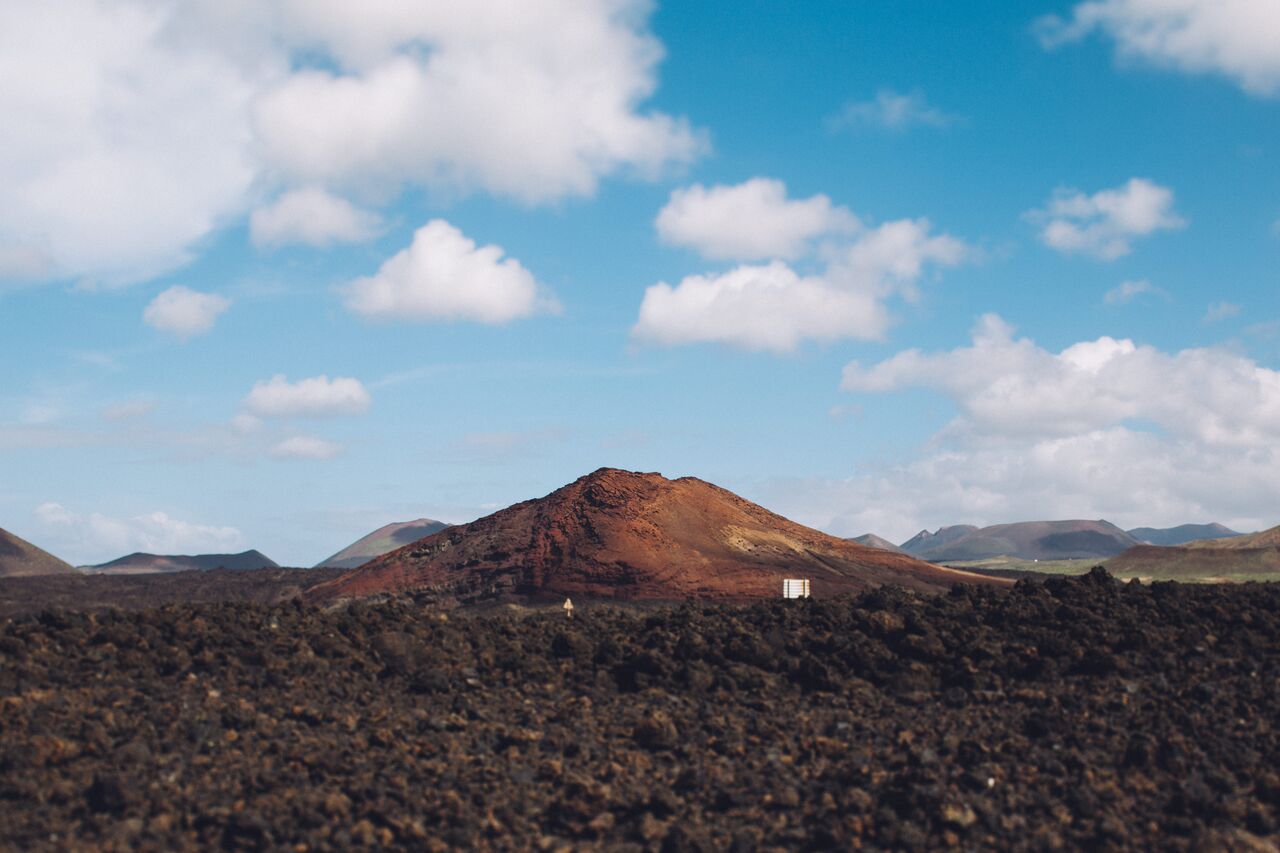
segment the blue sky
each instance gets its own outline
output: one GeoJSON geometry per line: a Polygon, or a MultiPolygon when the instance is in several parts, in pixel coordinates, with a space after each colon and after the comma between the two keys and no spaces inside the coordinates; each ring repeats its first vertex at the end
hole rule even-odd
{"type": "Polygon", "coordinates": [[[1270,0],[894,3],[481,2],[462,18],[452,4],[373,2],[358,15],[326,3],[77,2],[0,5],[0,180],[0,525],[78,564],[134,551],[262,550],[281,563],[310,565],[382,523],[425,515],[456,523],[549,491],[603,464],[702,477],[824,531],[904,539],[923,526],[1102,516],[1126,527],[1218,520],[1246,530],[1275,524],[1280,494],[1280,12],[1270,0]]]}

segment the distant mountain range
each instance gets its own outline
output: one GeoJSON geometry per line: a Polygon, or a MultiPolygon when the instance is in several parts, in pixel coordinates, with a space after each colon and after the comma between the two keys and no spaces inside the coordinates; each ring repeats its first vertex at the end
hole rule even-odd
{"type": "Polygon", "coordinates": [[[968,525],[945,527],[934,533],[923,531],[900,546],[906,553],[932,562],[981,560],[1004,556],[1033,560],[1052,560],[1111,557],[1141,543],[1125,531],[1104,520],[1066,520],[1021,522],[978,528],[968,525]]]}
{"type": "Polygon", "coordinates": [[[1280,548],[1280,525],[1257,533],[1238,535],[1229,538],[1207,539],[1187,543],[1186,548],[1197,549],[1241,550],[1249,549],[1280,548]]]}
{"type": "Polygon", "coordinates": [[[1242,536],[1240,533],[1217,523],[1207,524],[1186,524],[1175,527],[1162,529],[1145,527],[1132,529],[1126,532],[1141,542],[1154,545],[1175,546],[1198,540],[1211,540],[1242,536]]]}
{"type": "Polygon", "coordinates": [[[980,529],[973,525],[962,524],[943,527],[932,533],[927,530],[922,530],[910,539],[898,546],[903,552],[916,555],[939,548],[975,532],[980,529]]]}
{"type": "Polygon", "coordinates": [[[1208,579],[1219,578],[1232,580],[1275,579],[1280,576],[1280,526],[1256,533],[1224,538],[1199,540],[1176,546],[1139,545],[1106,562],[1107,568],[1118,576],[1166,579],[1208,579]]]}
{"type": "Polygon", "coordinates": [[[57,574],[76,574],[76,569],[69,564],[9,532],[0,528],[0,577],[12,577],[57,574]]]}
{"type": "Polygon", "coordinates": [[[394,523],[383,526],[317,564],[314,568],[355,568],[375,558],[451,526],[446,523],[428,518],[421,518],[411,521],[394,523]]]}
{"type": "Polygon", "coordinates": [[[213,569],[250,570],[264,568],[277,568],[278,564],[257,550],[250,550],[236,554],[176,555],[159,555],[137,552],[103,564],[81,567],[83,571],[98,574],[150,574],[213,569]]]}

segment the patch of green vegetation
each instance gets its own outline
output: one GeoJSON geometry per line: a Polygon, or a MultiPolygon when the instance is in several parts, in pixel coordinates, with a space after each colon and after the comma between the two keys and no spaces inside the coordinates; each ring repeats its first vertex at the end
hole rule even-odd
{"type": "Polygon", "coordinates": [[[1161,581],[1175,581],[1185,583],[1227,583],[1272,582],[1280,581],[1280,572],[1255,573],[1243,572],[1233,572],[1199,575],[1173,571],[1174,572],[1136,573],[1116,572],[1117,579],[1128,580],[1135,576],[1145,583],[1161,581]]]}
{"type": "Polygon", "coordinates": [[[1129,580],[1136,577],[1145,583],[1156,581],[1175,581],[1187,583],[1219,583],[1280,582],[1280,571],[1250,571],[1247,567],[1238,565],[1239,571],[1233,571],[1230,566],[1217,565],[1212,567],[1201,566],[1194,563],[1171,563],[1167,566],[1135,569],[1113,568],[1108,559],[1100,558],[1058,560],[1032,560],[1003,556],[989,559],[966,561],[949,561],[945,563],[947,567],[964,570],[1011,572],[1031,572],[1049,575],[1084,575],[1095,565],[1104,565],[1118,580],[1129,580]]]}
{"type": "Polygon", "coordinates": [[[1027,571],[1047,574],[1084,575],[1093,567],[1105,561],[1097,558],[1056,560],[1034,560],[1003,556],[979,560],[965,561],[947,561],[944,565],[951,568],[1011,571],[1027,571]]]}

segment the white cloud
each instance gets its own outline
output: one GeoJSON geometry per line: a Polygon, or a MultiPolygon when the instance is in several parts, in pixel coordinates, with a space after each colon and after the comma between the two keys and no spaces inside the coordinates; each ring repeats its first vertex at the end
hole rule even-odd
{"type": "Polygon", "coordinates": [[[192,245],[243,208],[256,175],[248,106],[264,80],[270,77],[272,62],[241,64],[210,42],[185,37],[178,26],[185,15],[175,3],[69,1],[52,4],[7,3],[0,7],[0,113],[6,117],[0,147],[0,241],[33,247],[42,259],[37,272],[116,284],[158,275],[186,261],[192,245]]]}
{"type": "Polygon", "coordinates": [[[788,199],[785,184],[780,180],[757,177],[736,185],[705,187],[700,184],[674,190],[654,221],[659,235],[664,243],[692,248],[707,258],[747,261],[771,258],[792,259],[807,252],[813,239],[827,234],[851,231],[858,227],[858,220],[844,207],[833,205],[827,196],[819,194],[806,199],[788,199]]]}
{"type": "Polygon", "coordinates": [[[347,309],[372,319],[419,321],[442,320],[469,320],[498,325],[541,312],[558,313],[559,303],[539,286],[533,275],[514,258],[503,258],[504,251],[495,244],[481,247],[444,220],[432,220],[417,231],[410,246],[384,262],[376,275],[355,280],[346,287],[347,309]]]}
{"type": "Polygon", "coordinates": [[[1280,88],[1280,5],[1271,0],[1094,0],[1077,4],[1067,22],[1053,15],[1036,22],[1045,46],[1052,47],[1081,39],[1095,30],[1102,30],[1115,41],[1121,56],[1188,72],[1221,74],[1234,80],[1243,88],[1254,95],[1276,95],[1280,88]]]}
{"type": "Polygon", "coordinates": [[[1028,218],[1043,225],[1040,236],[1045,244],[1063,253],[1081,253],[1110,261],[1129,253],[1133,239],[1149,235],[1159,230],[1177,229],[1185,226],[1185,221],[1173,211],[1173,190],[1140,178],[1132,178],[1123,186],[1087,195],[1075,190],[1058,190],[1044,209],[1028,212],[1028,218]]]}
{"type": "Polygon", "coordinates": [[[185,339],[209,332],[219,316],[230,307],[230,300],[218,295],[194,291],[176,284],[157,295],[144,309],[143,320],[153,327],[185,339]]]}
{"type": "MultiPolygon", "coordinates": [[[[411,184],[452,194],[485,191],[531,203],[593,193],[599,179],[624,171],[650,177],[695,158],[707,144],[685,121],[642,106],[655,90],[662,47],[647,28],[647,0],[473,0],[464,16],[447,3],[329,2],[212,3],[171,0],[68,0],[54,4],[7,3],[0,7],[0,113],[6,120],[0,139],[0,247],[0,273],[10,277],[57,276],[110,286],[155,277],[188,261],[201,240],[254,207],[262,192],[308,186],[378,201],[411,184]]],[[[327,229],[308,219],[307,239],[339,231],[330,218],[327,229]]]]}
{"type": "Polygon", "coordinates": [[[255,384],[244,401],[245,409],[252,415],[269,418],[290,417],[311,417],[360,414],[371,406],[371,397],[361,382],[353,378],[336,377],[331,380],[325,375],[303,379],[291,384],[284,375],[277,374],[269,380],[255,384]]]}
{"type": "Polygon", "coordinates": [[[272,455],[277,457],[319,460],[323,460],[332,458],[342,451],[342,445],[312,436],[299,435],[290,437],[276,444],[271,451],[272,455]]]}
{"type": "Polygon", "coordinates": [[[318,187],[305,187],[284,193],[271,204],[254,211],[250,219],[250,235],[255,245],[275,246],[291,243],[301,243],[324,248],[334,243],[356,243],[368,241],[376,236],[381,226],[380,217],[318,187]]]}
{"type": "Polygon", "coordinates": [[[873,100],[848,102],[834,115],[827,119],[827,125],[830,130],[853,129],[871,127],[900,131],[919,126],[936,127],[946,127],[955,122],[956,118],[929,104],[924,95],[918,91],[903,93],[887,88],[879,90],[873,100]]]}
{"type": "Polygon", "coordinates": [[[912,348],[867,368],[854,361],[844,369],[842,387],[850,392],[877,393],[916,387],[936,389],[951,398],[961,413],[948,428],[949,435],[989,438],[997,436],[1066,437],[1143,422],[1177,438],[1203,447],[1257,449],[1280,443],[1280,373],[1222,348],[1195,348],[1168,354],[1130,340],[1105,337],[1077,343],[1057,353],[1044,350],[1027,338],[1015,339],[1011,328],[996,315],[984,315],[974,333],[972,345],[930,355],[912,348]]]}
{"type": "Polygon", "coordinates": [[[963,522],[982,525],[1032,519],[1104,518],[1125,528],[1143,525],[1162,526],[1215,520],[1245,531],[1274,525],[1280,493],[1280,373],[1223,348],[1201,348],[1170,352],[1107,337],[1079,342],[1054,353],[1020,337],[998,317],[989,314],[979,321],[971,345],[932,354],[910,349],[869,367],[851,363],[844,372],[843,389],[864,395],[922,388],[939,392],[953,401],[959,414],[927,443],[916,458],[897,464],[869,464],[845,479],[780,480],[758,484],[748,492],[778,512],[840,535],[875,533],[900,542],[922,529],[963,522]]]}
{"type": "Polygon", "coordinates": [[[755,266],[741,266],[725,273],[688,276],[674,287],[664,282],[647,287],[632,335],[640,340],[666,345],[712,342],[783,352],[791,350],[807,339],[826,341],[843,338],[882,339],[893,319],[885,302],[893,296],[916,300],[918,282],[929,265],[940,267],[958,265],[970,252],[964,243],[947,235],[934,235],[927,220],[900,220],[863,231],[843,244],[826,247],[826,266],[821,275],[801,275],[781,261],[755,266]]]}
{"type": "Polygon", "coordinates": [[[405,180],[432,186],[479,188],[532,203],[593,192],[599,177],[625,167],[649,174],[695,157],[706,143],[683,122],[660,113],[639,113],[636,107],[654,92],[661,45],[643,28],[649,5],[639,0],[538,0],[521,4],[480,0],[461,15],[445,4],[371,3],[357,8],[341,3],[290,3],[289,20],[300,40],[326,46],[340,69],[299,71],[259,101],[256,121],[272,165],[299,180],[348,186],[395,185],[405,180]]]}
{"type": "Polygon", "coordinates": [[[722,274],[688,276],[674,288],[664,282],[647,287],[632,334],[638,339],[664,345],[712,342],[783,352],[794,349],[804,338],[825,341],[845,337],[878,338],[888,323],[887,311],[872,293],[845,291],[818,276],[801,276],[779,260],[763,266],[743,266],[722,274]]]}
{"type": "Polygon", "coordinates": [[[92,563],[103,562],[136,551],[160,554],[181,554],[237,552],[247,547],[244,535],[235,527],[210,525],[180,520],[160,511],[126,518],[116,518],[95,512],[87,515],[70,510],[57,502],[48,502],[36,507],[35,516],[45,533],[52,552],[78,563],[92,563]]]}
{"type": "Polygon", "coordinates": [[[906,463],[868,466],[843,479],[784,480],[761,484],[748,492],[766,506],[786,516],[845,537],[871,531],[900,543],[920,530],[960,523],[985,525],[1035,519],[1104,518],[1126,529],[1138,526],[1166,526],[1214,520],[1240,530],[1262,529],[1276,524],[1273,508],[1280,502],[1280,452],[1268,447],[1241,452],[1238,448],[1212,447],[1121,426],[1053,438],[1022,438],[993,445],[967,444],[933,449],[906,463]]]}
{"type": "Polygon", "coordinates": [[[1104,303],[1108,305],[1120,305],[1127,304],[1144,295],[1168,298],[1167,292],[1146,280],[1127,280],[1106,292],[1103,297],[1104,303]]]}
{"type": "Polygon", "coordinates": [[[1238,316],[1241,311],[1241,306],[1227,301],[1218,301],[1209,306],[1203,319],[1205,323],[1213,323],[1218,322],[1238,316]]]}

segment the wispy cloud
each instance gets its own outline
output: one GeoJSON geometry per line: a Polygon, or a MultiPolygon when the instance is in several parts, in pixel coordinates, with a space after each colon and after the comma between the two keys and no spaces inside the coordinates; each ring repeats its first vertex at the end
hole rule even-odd
{"type": "Polygon", "coordinates": [[[948,113],[930,104],[919,89],[905,94],[886,87],[878,91],[873,99],[847,102],[839,111],[827,118],[826,125],[829,131],[855,130],[870,128],[900,132],[915,127],[945,128],[959,122],[959,117],[948,113]]]}
{"type": "Polygon", "coordinates": [[[1133,178],[1121,186],[1102,190],[1089,195],[1073,189],[1058,189],[1044,208],[1027,212],[1026,219],[1042,225],[1040,237],[1046,245],[1060,252],[1086,254],[1105,261],[1112,261],[1131,252],[1133,239],[1150,235],[1158,231],[1183,228],[1187,222],[1173,210],[1174,196],[1172,190],[1144,178],[1133,178]]]}
{"type": "Polygon", "coordinates": [[[279,458],[286,458],[316,460],[327,460],[339,454],[342,450],[342,445],[313,436],[300,435],[290,437],[276,444],[271,450],[271,454],[279,458]]]}
{"type": "Polygon", "coordinates": [[[143,317],[144,321],[155,328],[175,335],[183,339],[205,334],[211,330],[218,317],[229,309],[231,301],[217,294],[197,292],[180,285],[170,287],[155,297],[144,310],[143,317]]]}
{"type": "Polygon", "coordinates": [[[1142,296],[1150,296],[1159,297],[1167,300],[1169,296],[1167,292],[1151,283],[1149,280],[1128,280],[1107,291],[1103,297],[1103,302],[1108,305],[1122,305],[1127,304],[1142,296]]]}
{"type": "Polygon", "coordinates": [[[1241,312],[1241,307],[1237,304],[1225,301],[1218,301],[1209,306],[1203,318],[1203,322],[1208,323],[1215,323],[1238,316],[1241,312]]]}

